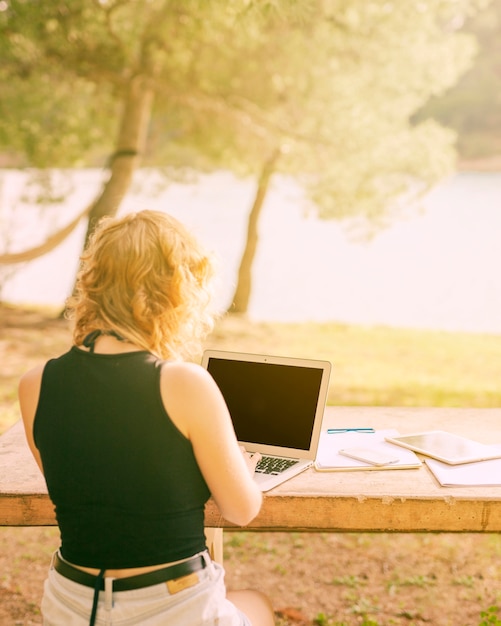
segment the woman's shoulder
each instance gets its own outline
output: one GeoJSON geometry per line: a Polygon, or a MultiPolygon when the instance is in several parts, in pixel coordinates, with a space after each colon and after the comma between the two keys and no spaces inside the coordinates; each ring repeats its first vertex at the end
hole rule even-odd
{"type": "Polygon", "coordinates": [[[205,368],[193,362],[181,361],[165,361],[162,365],[162,382],[173,386],[194,387],[211,387],[214,382],[212,378],[205,368]]]}
{"type": "Polygon", "coordinates": [[[162,366],[161,385],[161,393],[164,406],[171,419],[182,433],[189,438],[199,421],[204,418],[211,406],[217,405],[219,413],[223,408],[221,402],[221,394],[215,382],[206,369],[194,363],[186,362],[167,362],[162,366]]]}
{"type": "Polygon", "coordinates": [[[30,387],[40,382],[46,365],[48,361],[40,363],[24,373],[21,377],[19,383],[20,388],[23,387],[30,387]]]}
{"type": "Polygon", "coordinates": [[[26,387],[30,387],[35,386],[40,384],[45,370],[48,364],[60,359],[71,352],[73,348],[73,345],[68,351],[63,354],[54,356],[42,361],[30,369],[25,372],[20,378],[19,383],[20,388],[26,387]]]}

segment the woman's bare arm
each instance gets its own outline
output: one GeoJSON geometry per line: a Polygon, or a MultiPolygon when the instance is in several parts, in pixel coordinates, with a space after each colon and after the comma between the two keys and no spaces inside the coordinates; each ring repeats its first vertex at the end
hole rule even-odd
{"type": "Polygon", "coordinates": [[[42,364],[25,373],[20,380],[18,388],[18,393],[21,412],[27,442],[32,453],[38,465],[43,473],[42,461],[38,450],[34,442],[33,429],[35,415],[39,399],[41,384],[41,380],[45,364],[42,364]]]}
{"type": "Polygon", "coordinates": [[[258,513],[262,503],[262,494],[252,477],[258,458],[251,458],[238,445],[229,413],[221,392],[208,372],[200,366],[188,363],[169,363],[163,367],[161,388],[165,407],[171,419],[179,429],[192,443],[196,459],[216,503],[223,517],[229,521],[238,525],[247,525],[258,513]]]}

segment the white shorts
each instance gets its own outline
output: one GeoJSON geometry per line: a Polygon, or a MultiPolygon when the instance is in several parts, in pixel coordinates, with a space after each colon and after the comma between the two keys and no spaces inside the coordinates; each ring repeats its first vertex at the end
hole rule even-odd
{"type": "MultiPolygon", "coordinates": [[[[100,591],[96,622],[96,626],[226,626],[251,626],[250,621],[226,597],[226,590],[224,582],[224,570],[220,564],[211,561],[207,554],[206,558],[207,566],[198,572],[199,582],[188,588],[171,594],[165,583],[134,590],[109,593],[100,591]]],[[[94,590],[64,577],[51,566],[48,577],[45,582],[41,608],[44,626],[88,626],[92,607],[94,590]]]]}

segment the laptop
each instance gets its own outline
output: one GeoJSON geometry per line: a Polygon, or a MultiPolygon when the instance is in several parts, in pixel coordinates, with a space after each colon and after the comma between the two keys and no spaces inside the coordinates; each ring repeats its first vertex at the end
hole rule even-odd
{"type": "Polygon", "coordinates": [[[267,491],[305,470],[313,464],[316,457],[329,384],[331,364],[327,361],[212,350],[205,350],[202,359],[202,364],[212,376],[221,391],[230,412],[238,442],[250,453],[259,452],[263,458],[256,469],[255,480],[262,491],[267,491]]]}

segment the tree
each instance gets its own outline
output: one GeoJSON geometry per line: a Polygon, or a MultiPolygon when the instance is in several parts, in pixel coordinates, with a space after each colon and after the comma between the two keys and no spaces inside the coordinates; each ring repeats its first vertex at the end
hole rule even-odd
{"type": "MultiPolygon", "coordinates": [[[[284,47],[283,37],[269,36],[259,58],[259,75],[272,75],[276,100],[267,106],[267,122],[283,132],[275,132],[275,145],[283,147],[279,158],[272,157],[274,171],[300,179],[321,218],[343,220],[367,235],[386,225],[441,178],[450,173],[454,165],[454,134],[432,122],[412,123],[412,116],[432,95],[441,93],[455,82],[471,61],[474,49],[473,42],[454,27],[474,5],[433,1],[423,3],[335,2],[320,20],[318,16],[289,30],[286,58],[279,53],[284,47]]],[[[252,257],[257,244],[257,222],[262,202],[254,202],[249,219],[249,235],[239,271],[239,279],[233,300],[233,311],[246,312],[249,301],[252,257]]],[[[260,187],[262,199],[263,179],[268,184],[271,177],[269,156],[273,146],[267,146],[260,187]]],[[[245,83],[256,85],[258,79],[245,76],[245,83]]]]}
{"type": "MultiPolygon", "coordinates": [[[[204,171],[223,167],[259,178],[258,193],[250,219],[250,234],[256,238],[259,209],[274,171],[299,177],[322,217],[382,224],[393,216],[404,193],[430,186],[452,166],[452,135],[431,122],[411,126],[409,118],[432,94],[451,86],[468,63],[473,50],[468,40],[455,30],[454,23],[479,2],[475,0],[423,0],[419,2],[393,3],[381,0],[278,0],[268,3],[183,0],[54,0],[48,4],[27,0],[3,0],[0,9],[0,79],[9,87],[0,94],[0,144],[19,155],[20,163],[37,166],[82,165],[109,154],[110,177],[90,209],[88,235],[99,217],[115,213],[139,164],[190,166],[204,171]]],[[[252,248],[245,251],[238,286],[247,282],[247,296],[235,294],[236,310],[246,311],[249,293],[252,248]]]]}
{"type": "MultiPolygon", "coordinates": [[[[51,167],[87,164],[105,151],[111,152],[108,162],[110,173],[109,179],[89,210],[87,237],[100,217],[114,214],[130,185],[133,173],[147,152],[147,139],[156,93],[169,99],[168,113],[185,106],[196,112],[226,106],[218,94],[204,93],[199,84],[191,83],[196,55],[204,46],[217,45],[218,28],[232,29],[238,20],[251,23],[256,17],[245,1],[231,3],[191,1],[173,2],[165,0],[77,0],[43,3],[27,0],[5,0],[0,7],[0,51],[3,60],[0,76],[5,87],[0,96],[0,144],[17,155],[20,166],[51,167]],[[113,139],[114,124],[117,139],[113,139]]],[[[160,115],[158,121],[165,135],[176,129],[173,124],[162,125],[160,115]]]]}

